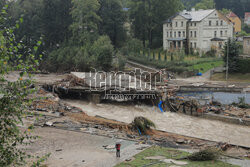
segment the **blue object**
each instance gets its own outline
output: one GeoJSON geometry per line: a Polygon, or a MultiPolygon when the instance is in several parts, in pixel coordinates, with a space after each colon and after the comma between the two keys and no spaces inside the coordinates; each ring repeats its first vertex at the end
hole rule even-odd
{"type": "Polygon", "coordinates": [[[197,72],[197,76],[202,76],[203,75],[200,71],[198,74],[197,72]]]}
{"type": "Polygon", "coordinates": [[[163,102],[161,100],[159,104],[158,105],[158,106],[162,113],[163,112],[164,112],[161,106],[163,102]]]}
{"type": "Polygon", "coordinates": [[[137,127],[139,134],[142,135],[142,134],[139,128],[137,127]]]}

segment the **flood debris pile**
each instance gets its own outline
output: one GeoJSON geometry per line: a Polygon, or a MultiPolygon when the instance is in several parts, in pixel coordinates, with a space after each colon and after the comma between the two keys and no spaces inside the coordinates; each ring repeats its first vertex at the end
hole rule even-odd
{"type": "Polygon", "coordinates": [[[133,122],[131,124],[135,131],[136,130],[137,132],[137,129],[139,133],[142,134],[146,134],[147,130],[148,130],[152,127],[156,128],[154,127],[156,127],[154,123],[150,120],[144,117],[135,117],[133,122]]]}
{"type": "Polygon", "coordinates": [[[219,102],[212,99],[211,103],[201,105],[198,99],[191,98],[185,97],[180,97],[173,93],[167,97],[163,103],[165,110],[169,110],[172,112],[176,112],[186,114],[188,115],[199,116],[203,118],[213,119],[214,120],[218,120],[231,123],[245,125],[250,126],[250,109],[244,106],[248,106],[248,104],[243,103],[227,105],[224,105],[219,102]]]}

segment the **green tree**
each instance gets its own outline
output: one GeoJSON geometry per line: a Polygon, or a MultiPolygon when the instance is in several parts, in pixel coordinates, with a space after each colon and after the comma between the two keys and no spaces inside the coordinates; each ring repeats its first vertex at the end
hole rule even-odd
{"type": "Polygon", "coordinates": [[[184,5],[185,9],[190,10],[191,10],[191,8],[195,6],[195,5],[201,1],[202,0],[182,0],[182,2],[184,5]]]}
{"type": "Polygon", "coordinates": [[[23,41],[26,45],[31,46],[38,40],[42,37],[44,44],[42,50],[44,49],[48,52],[55,48],[65,40],[63,39],[68,39],[70,35],[69,27],[72,23],[72,18],[70,14],[70,10],[72,7],[71,0],[52,0],[54,1],[48,0],[19,0],[15,1],[11,1],[9,9],[10,17],[12,17],[12,24],[23,14],[24,23],[20,25],[20,28],[15,32],[18,39],[23,41]]]}
{"type": "Polygon", "coordinates": [[[216,5],[216,9],[221,10],[224,8],[231,10],[237,15],[241,18],[245,18],[244,17],[245,12],[249,12],[250,10],[250,1],[248,0],[227,0],[225,4],[225,0],[214,0],[216,5]]]}
{"type": "Polygon", "coordinates": [[[104,35],[108,35],[112,42],[112,44],[116,47],[120,47],[126,39],[126,31],[124,26],[126,19],[126,15],[124,11],[123,10],[121,0],[100,0],[100,4],[101,6],[98,13],[102,20],[99,30],[100,30],[100,34],[104,35]]]}
{"type": "Polygon", "coordinates": [[[220,10],[221,13],[225,15],[229,14],[231,11],[231,10],[223,8],[224,9],[220,10]]]}
{"type": "Polygon", "coordinates": [[[98,40],[94,42],[94,43],[91,49],[92,55],[94,55],[96,57],[95,66],[98,70],[102,70],[107,71],[111,69],[112,67],[112,58],[114,50],[113,49],[113,45],[112,45],[110,40],[108,36],[100,36],[98,40]]]}
{"type": "MultiPolygon", "coordinates": [[[[31,100],[27,100],[27,96],[36,90],[29,87],[32,83],[31,76],[30,72],[34,72],[39,64],[38,60],[35,59],[35,53],[37,49],[41,44],[41,41],[37,42],[37,44],[34,48],[30,48],[26,46],[22,43],[18,41],[13,33],[19,26],[23,19],[20,19],[16,24],[15,28],[6,27],[0,30],[0,74],[0,127],[0,166],[16,166],[24,164],[25,159],[28,156],[19,147],[28,143],[30,139],[34,139],[34,137],[31,137],[27,129],[20,129],[19,126],[23,123],[23,119],[24,115],[27,111],[28,107],[32,101],[31,100]],[[19,78],[15,81],[9,81],[5,79],[8,72],[19,71],[19,78]],[[27,54],[25,56],[18,51],[21,50],[25,50],[27,54]]],[[[6,17],[6,10],[2,10],[0,18],[0,23],[5,24],[4,22],[8,20],[6,17]]]]}
{"type": "Polygon", "coordinates": [[[224,56],[223,58],[226,65],[228,60],[228,68],[229,72],[235,72],[239,71],[239,51],[240,53],[239,48],[240,48],[238,43],[233,39],[229,39],[225,45],[224,48],[224,56]]]}
{"type": "Polygon", "coordinates": [[[44,36],[45,47],[48,51],[55,48],[65,40],[69,39],[71,35],[70,30],[69,32],[69,27],[72,23],[72,18],[70,14],[70,11],[72,7],[71,0],[52,0],[54,1],[48,0],[42,0],[43,2],[42,15],[41,17],[42,31],[43,38],[44,36]]]}
{"type": "Polygon", "coordinates": [[[35,44],[37,40],[39,40],[43,33],[42,19],[43,7],[43,1],[41,0],[17,0],[10,6],[9,11],[12,18],[12,23],[10,24],[14,24],[16,20],[18,20],[20,16],[23,16],[23,24],[21,24],[19,29],[15,32],[17,40],[22,40],[25,44],[27,46],[31,47],[35,44]]]}
{"type": "Polygon", "coordinates": [[[87,43],[89,42],[91,43],[98,39],[99,34],[98,31],[98,27],[101,21],[100,17],[97,13],[100,7],[98,0],[72,0],[73,6],[71,13],[73,19],[73,23],[70,27],[72,31],[73,35],[73,39],[78,45],[82,45],[87,43]]]}
{"type": "Polygon", "coordinates": [[[246,32],[245,36],[246,34],[247,36],[250,32],[250,25],[244,24],[243,25],[242,30],[246,32]]]}
{"type": "Polygon", "coordinates": [[[134,37],[139,39],[143,41],[143,44],[145,48],[146,46],[146,41],[148,41],[150,49],[151,48],[156,48],[161,46],[162,44],[162,33],[163,35],[162,26],[162,22],[179,11],[183,9],[183,6],[180,0],[174,0],[176,1],[170,0],[139,0],[135,1],[135,0],[130,2],[130,17],[132,24],[132,29],[134,37]]]}
{"type": "Polygon", "coordinates": [[[205,9],[203,10],[210,9],[214,9],[215,7],[214,0],[202,0],[202,1],[198,3],[195,5],[195,9],[205,9]]]}
{"type": "Polygon", "coordinates": [[[60,48],[51,52],[47,61],[46,66],[50,68],[50,70],[57,71],[87,71],[93,68],[108,71],[111,67],[113,52],[113,47],[110,40],[108,36],[100,36],[99,34],[98,27],[101,23],[101,19],[97,13],[99,11],[100,5],[97,0],[72,0],[73,6],[71,13],[73,20],[73,22],[69,29],[72,31],[73,36],[68,40],[63,43],[60,48]]]}

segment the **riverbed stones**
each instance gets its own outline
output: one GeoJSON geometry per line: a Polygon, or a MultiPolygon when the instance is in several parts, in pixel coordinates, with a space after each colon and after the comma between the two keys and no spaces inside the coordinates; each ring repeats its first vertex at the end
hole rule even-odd
{"type": "Polygon", "coordinates": [[[177,138],[176,143],[181,144],[185,143],[185,140],[183,139],[178,139],[177,138]]]}

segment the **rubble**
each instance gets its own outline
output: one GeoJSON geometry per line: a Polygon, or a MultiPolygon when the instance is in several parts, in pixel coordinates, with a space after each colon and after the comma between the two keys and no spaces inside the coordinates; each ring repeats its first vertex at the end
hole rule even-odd
{"type": "Polygon", "coordinates": [[[43,125],[48,126],[53,126],[53,122],[47,121],[49,122],[47,122],[43,125]]]}

